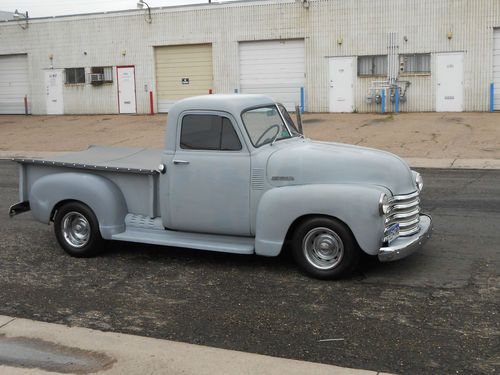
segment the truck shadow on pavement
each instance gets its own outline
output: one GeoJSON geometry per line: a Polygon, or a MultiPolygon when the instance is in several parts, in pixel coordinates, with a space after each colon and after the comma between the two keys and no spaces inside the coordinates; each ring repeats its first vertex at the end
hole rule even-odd
{"type": "MultiPolygon", "coordinates": [[[[202,267],[214,269],[224,268],[238,270],[242,272],[269,272],[273,274],[289,275],[290,278],[299,275],[309,279],[313,279],[302,272],[296,265],[289,249],[285,249],[276,257],[264,257],[256,255],[245,255],[194,249],[131,243],[118,241],[108,241],[99,257],[107,258],[120,257],[127,257],[139,262],[150,262],[176,264],[180,267],[202,267]]],[[[358,268],[349,276],[343,278],[343,280],[361,280],[367,277],[364,273],[386,267],[375,257],[362,254],[358,268]]]]}

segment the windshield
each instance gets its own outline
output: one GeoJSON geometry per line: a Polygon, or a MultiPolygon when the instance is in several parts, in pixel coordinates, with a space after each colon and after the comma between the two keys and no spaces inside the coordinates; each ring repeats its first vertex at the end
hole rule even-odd
{"type": "Polygon", "coordinates": [[[292,137],[284,123],[276,105],[271,105],[257,108],[255,108],[248,110],[242,114],[242,118],[244,125],[254,147],[259,147],[265,144],[272,143],[275,141],[292,137]]]}

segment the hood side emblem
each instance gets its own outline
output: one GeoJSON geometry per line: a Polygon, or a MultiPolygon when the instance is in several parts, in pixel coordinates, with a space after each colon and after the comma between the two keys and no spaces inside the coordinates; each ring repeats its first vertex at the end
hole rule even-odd
{"type": "Polygon", "coordinates": [[[274,181],[293,181],[296,179],[292,176],[272,176],[271,180],[274,181]]]}

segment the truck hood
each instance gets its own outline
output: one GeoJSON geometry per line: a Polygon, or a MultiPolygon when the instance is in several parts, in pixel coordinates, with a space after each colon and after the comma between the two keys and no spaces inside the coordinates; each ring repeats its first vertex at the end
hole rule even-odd
{"type": "Polygon", "coordinates": [[[411,170],[403,160],[394,154],[374,149],[338,143],[317,142],[304,139],[302,142],[290,143],[274,152],[268,159],[267,176],[271,184],[278,186],[309,184],[342,183],[370,184],[382,186],[390,190],[394,195],[411,193],[417,190],[411,170]]]}

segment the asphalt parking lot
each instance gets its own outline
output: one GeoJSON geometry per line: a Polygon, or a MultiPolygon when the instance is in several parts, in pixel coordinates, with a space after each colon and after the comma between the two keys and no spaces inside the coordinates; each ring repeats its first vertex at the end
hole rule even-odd
{"type": "Polygon", "coordinates": [[[0,161],[0,239],[0,314],[112,331],[122,332],[230,349],[365,369],[410,374],[432,373],[495,374],[500,371],[500,252],[500,170],[421,170],[425,183],[422,208],[433,216],[435,227],[434,236],[421,252],[400,262],[383,264],[367,259],[353,277],[335,283],[311,279],[299,272],[289,256],[265,258],[113,242],[101,256],[90,259],[76,259],[66,256],[56,243],[51,227],[35,222],[28,213],[9,220],[7,213],[9,205],[17,201],[17,170],[13,163],[0,161]]]}

